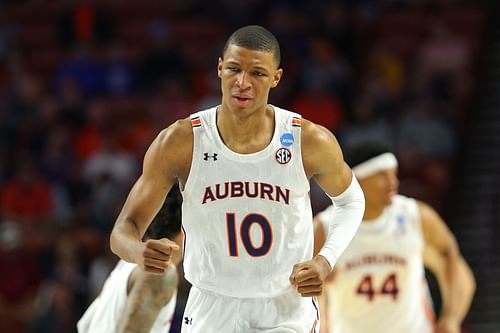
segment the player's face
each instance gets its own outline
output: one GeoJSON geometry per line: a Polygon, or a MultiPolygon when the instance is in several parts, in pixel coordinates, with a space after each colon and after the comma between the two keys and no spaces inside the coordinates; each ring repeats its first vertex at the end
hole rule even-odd
{"type": "Polygon", "coordinates": [[[234,45],[229,45],[223,59],[220,58],[218,64],[218,75],[221,79],[222,97],[222,106],[234,112],[237,112],[244,116],[266,108],[270,89],[277,86],[282,75],[282,69],[278,69],[272,53],[268,52],[252,50],[234,45]]]}
{"type": "Polygon", "coordinates": [[[397,175],[397,169],[386,169],[359,181],[365,195],[366,205],[379,207],[382,206],[386,206],[392,203],[392,199],[395,194],[397,194],[399,186],[399,181],[397,175]]]}

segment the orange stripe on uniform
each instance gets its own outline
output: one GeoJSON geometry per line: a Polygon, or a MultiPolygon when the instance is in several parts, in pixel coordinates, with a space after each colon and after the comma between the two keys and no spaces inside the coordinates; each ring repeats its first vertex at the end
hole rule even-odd
{"type": "Polygon", "coordinates": [[[316,327],[318,322],[319,321],[315,320],[312,328],[310,332],[311,333],[316,333],[316,327]]]}
{"type": "Polygon", "coordinates": [[[191,119],[192,125],[193,126],[201,126],[201,119],[199,118],[194,118],[196,119],[191,119]]]}
{"type": "Polygon", "coordinates": [[[317,299],[314,295],[312,298],[312,302],[316,312],[316,315],[317,319],[315,319],[312,327],[310,333],[316,333],[316,328],[318,324],[318,322],[320,318],[319,308],[317,303],[317,299]]]}
{"type": "Polygon", "coordinates": [[[301,125],[301,119],[297,118],[293,118],[292,121],[292,125],[301,125]]]}

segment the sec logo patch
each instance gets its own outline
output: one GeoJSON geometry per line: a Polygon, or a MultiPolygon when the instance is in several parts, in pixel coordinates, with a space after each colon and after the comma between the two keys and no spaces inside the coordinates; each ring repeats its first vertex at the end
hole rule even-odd
{"type": "Polygon", "coordinates": [[[276,161],[280,164],[284,164],[288,163],[291,159],[292,155],[290,151],[286,148],[281,148],[277,150],[275,157],[276,157],[276,161]]]}

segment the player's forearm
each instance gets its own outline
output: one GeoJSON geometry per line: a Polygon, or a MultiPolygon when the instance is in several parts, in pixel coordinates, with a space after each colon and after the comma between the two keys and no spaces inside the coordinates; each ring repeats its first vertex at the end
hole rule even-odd
{"type": "Polygon", "coordinates": [[[447,317],[457,321],[457,322],[461,323],[465,315],[461,309],[464,307],[460,305],[465,301],[461,298],[462,292],[462,287],[460,283],[460,273],[459,264],[460,256],[457,249],[449,249],[445,255],[446,267],[446,280],[448,292],[446,296],[443,300],[443,308],[441,317],[447,317]]]}
{"type": "Polygon", "coordinates": [[[111,233],[110,240],[110,245],[111,251],[124,260],[128,262],[135,262],[134,253],[135,244],[141,242],[141,238],[140,233],[138,228],[133,221],[129,219],[125,219],[121,220],[119,218],[114,227],[111,233]]]}
{"type": "Polygon", "coordinates": [[[338,196],[332,198],[335,208],[334,213],[329,217],[329,221],[323,221],[328,231],[326,239],[324,244],[318,255],[321,255],[327,259],[330,264],[331,268],[333,268],[337,260],[353,238],[361,222],[364,213],[365,201],[363,193],[355,177],[353,176],[351,184],[345,192],[338,196]]]}
{"type": "Polygon", "coordinates": [[[145,293],[145,295],[137,297],[129,302],[125,311],[123,319],[119,321],[119,325],[117,331],[119,333],[142,333],[150,331],[161,309],[162,305],[159,304],[152,299],[147,300],[145,298],[146,294],[149,298],[154,298],[150,293],[145,293]]]}
{"type": "MultiPolygon", "coordinates": [[[[128,296],[125,310],[121,319],[118,324],[117,333],[140,333],[149,332],[154,324],[163,307],[170,302],[177,288],[178,282],[178,276],[175,266],[169,266],[163,275],[154,275],[140,272],[128,296]]],[[[168,320],[168,318],[162,318],[162,320],[168,320]]]]}
{"type": "Polygon", "coordinates": [[[475,292],[476,286],[474,275],[467,264],[464,259],[460,256],[458,260],[457,273],[457,280],[458,287],[456,291],[457,295],[458,303],[457,315],[461,323],[463,321],[468,312],[475,292]]]}

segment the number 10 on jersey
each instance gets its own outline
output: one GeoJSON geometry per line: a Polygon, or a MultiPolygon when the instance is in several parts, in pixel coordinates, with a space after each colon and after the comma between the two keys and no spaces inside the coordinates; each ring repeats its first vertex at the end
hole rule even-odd
{"type": "Polygon", "coordinates": [[[254,213],[250,213],[244,217],[239,227],[239,240],[238,237],[236,222],[236,213],[226,213],[226,223],[228,239],[229,255],[233,257],[239,256],[238,251],[238,244],[241,242],[249,255],[253,257],[258,257],[265,256],[270,250],[272,243],[272,229],[270,224],[266,217],[260,214],[254,213]],[[260,228],[262,235],[260,244],[256,246],[250,233],[251,229],[255,223],[260,228]]]}

